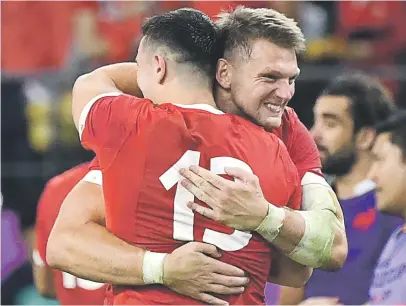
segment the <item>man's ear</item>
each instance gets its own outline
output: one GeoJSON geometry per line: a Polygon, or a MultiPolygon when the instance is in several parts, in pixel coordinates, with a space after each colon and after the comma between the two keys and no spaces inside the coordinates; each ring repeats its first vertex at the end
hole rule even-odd
{"type": "Polygon", "coordinates": [[[232,73],[232,67],[231,65],[226,59],[220,58],[217,63],[216,75],[216,79],[218,83],[221,87],[225,89],[230,89],[231,87],[232,73]]]}
{"type": "Polygon", "coordinates": [[[161,56],[159,55],[155,55],[154,58],[154,62],[156,81],[160,84],[162,84],[165,78],[167,72],[166,67],[167,69],[167,64],[165,59],[161,56]]]}
{"type": "Polygon", "coordinates": [[[376,136],[376,133],[374,129],[366,127],[367,128],[362,128],[357,132],[356,137],[356,147],[361,150],[366,151],[367,151],[371,150],[374,144],[376,136]]]}

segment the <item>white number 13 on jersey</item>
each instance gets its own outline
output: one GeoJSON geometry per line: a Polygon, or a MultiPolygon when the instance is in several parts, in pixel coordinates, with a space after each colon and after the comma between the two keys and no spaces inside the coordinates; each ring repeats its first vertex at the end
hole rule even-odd
{"type": "MultiPolygon", "coordinates": [[[[174,211],[173,234],[173,238],[177,240],[190,241],[194,241],[194,214],[192,210],[187,207],[187,203],[194,200],[194,195],[178,183],[181,178],[178,170],[194,165],[198,166],[200,159],[200,152],[188,150],[178,161],[159,178],[166,190],[170,189],[177,183],[177,187],[174,202],[174,211]]],[[[248,244],[252,236],[249,232],[245,232],[236,230],[231,234],[226,234],[209,229],[205,229],[203,237],[203,241],[215,245],[221,249],[227,251],[233,251],[240,250],[248,244]]],[[[215,174],[225,174],[224,167],[238,167],[243,169],[252,173],[251,169],[247,164],[240,160],[230,157],[218,157],[210,159],[210,170],[215,174]]]]}

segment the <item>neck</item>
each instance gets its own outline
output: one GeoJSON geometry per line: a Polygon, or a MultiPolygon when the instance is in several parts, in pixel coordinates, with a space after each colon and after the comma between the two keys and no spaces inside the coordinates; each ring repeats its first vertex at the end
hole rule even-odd
{"type": "Polygon", "coordinates": [[[211,87],[200,84],[192,84],[189,82],[173,82],[171,84],[162,89],[158,97],[157,97],[152,101],[157,104],[168,103],[173,103],[185,105],[202,104],[206,104],[217,108],[213,95],[211,87]]]}
{"type": "Polygon", "coordinates": [[[370,157],[366,154],[360,154],[357,159],[350,171],[350,172],[345,175],[337,177],[335,183],[338,198],[342,199],[354,197],[354,190],[356,186],[367,178],[367,175],[372,163],[370,157]]]}
{"type": "Polygon", "coordinates": [[[241,116],[242,115],[240,111],[236,106],[232,99],[231,92],[226,90],[225,90],[218,85],[217,84],[217,88],[215,90],[215,100],[220,110],[226,113],[236,114],[241,116]]]}

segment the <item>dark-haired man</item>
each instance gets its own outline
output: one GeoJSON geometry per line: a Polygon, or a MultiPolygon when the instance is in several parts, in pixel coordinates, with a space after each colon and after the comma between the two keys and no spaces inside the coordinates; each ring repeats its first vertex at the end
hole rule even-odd
{"type": "Polygon", "coordinates": [[[334,274],[316,269],[304,289],[286,288],[282,291],[281,304],[296,304],[302,302],[306,304],[318,303],[329,304],[341,303],[346,304],[362,304],[367,300],[369,287],[373,276],[373,271],[383,246],[394,228],[398,225],[400,220],[375,211],[376,199],[374,183],[366,177],[373,161],[371,151],[375,138],[374,125],[383,120],[387,119],[395,110],[393,100],[388,91],[376,80],[366,75],[357,73],[342,75],[331,81],[316,101],[314,108],[315,121],[311,131],[318,146],[320,152],[324,173],[334,176],[333,184],[343,210],[349,249],[348,257],[342,268],[334,274]]]}

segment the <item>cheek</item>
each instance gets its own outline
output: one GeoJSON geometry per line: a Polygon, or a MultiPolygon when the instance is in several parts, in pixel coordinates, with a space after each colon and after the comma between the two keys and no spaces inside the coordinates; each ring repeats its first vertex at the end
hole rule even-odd
{"type": "Polygon", "coordinates": [[[386,195],[392,197],[401,187],[404,182],[405,177],[404,176],[404,171],[402,171],[402,167],[392,161],[388,161],[381,167],[376,170],[376,175],[379,179],[379,184],[385,191],[386,195]]]}
{"type": "Polygon", "coordinates": [[[344,146],[345,142],[345,138],[344,138],[342,133],[342,129],[338,127],[335,128],[326,130],[323,134],[323,138],[325,142],[325,144],[328,148],[331,154],[337,151],[344,146]]]}
{"type": "Polygon", "coordinates": [[[292,98],[295,93],[295,84],[294,82],[291,86],[290,92],[291,96],[292,98]]]}

